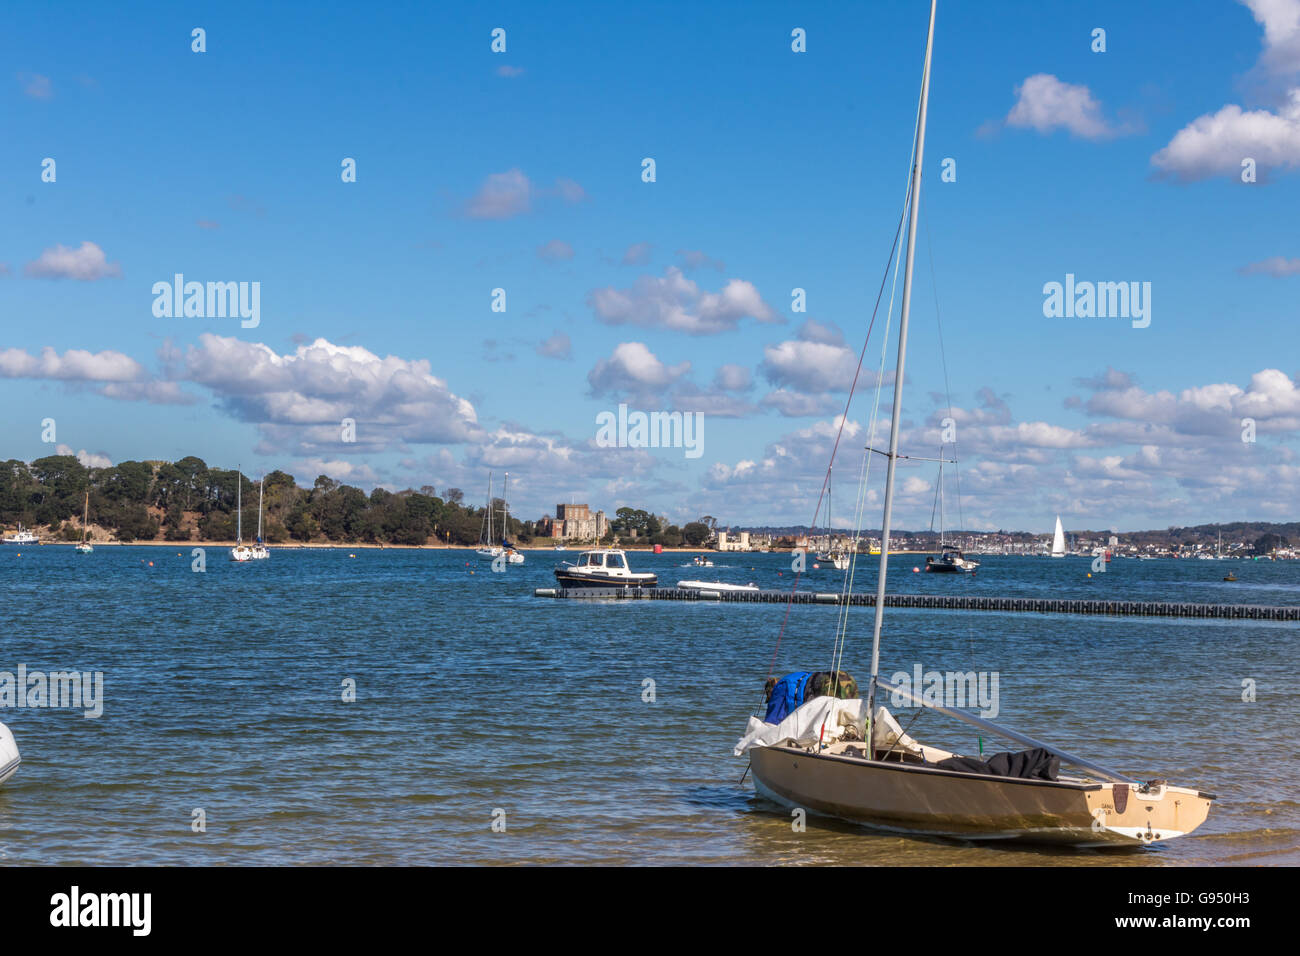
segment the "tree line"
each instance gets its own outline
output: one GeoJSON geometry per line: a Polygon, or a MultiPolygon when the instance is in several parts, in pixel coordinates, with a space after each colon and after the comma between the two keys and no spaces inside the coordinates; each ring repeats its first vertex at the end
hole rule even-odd
{"type": "MultiPolygon", "coordinates": [[[[253,539],[257,525],[258,483],[234,470],[216,468],[193,456],[176,461],[125,461],[107,468],[88,468],[71,455],[55,455],[26,463],[12,459],[0,465],[0,521],[8,527],[20,522],[27,527],[47,526],[53,538],[79,540],[84,497],[89,491],[90,524],[108,530],[119,540],[222,541],[236,538],[238,500],[242,497],[244,538],[253,539]]],[[[478,543],[487,508],[465,506],[462,490],[448,487],[441,495],[431,486],[394,492],[378,488],[369,493],[322,475],[308,488],[298,487],[293,476],[276,469],[263,478],[263,538],[270,543],[325,541],[416,545],[432,543],[471,545],[478,543]]],[[[533,523],[510,518],[508,535],[523,544],[533,539],[533,523]]],[[[493,499],[494,527],[499,529],[506,503],[500,498],[493,499]]]]}

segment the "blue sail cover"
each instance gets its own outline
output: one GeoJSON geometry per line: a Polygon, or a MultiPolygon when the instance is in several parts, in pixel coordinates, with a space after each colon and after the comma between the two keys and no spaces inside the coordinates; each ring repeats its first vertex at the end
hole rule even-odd
{"type": "Polygon", "coordinates": [[[793,672],[779,679],[774,686],[768,698],[768,708],[764,719],[766,723],[778,724],[791,712],[803,704],[806,685],[813,672],[793,672]]]}

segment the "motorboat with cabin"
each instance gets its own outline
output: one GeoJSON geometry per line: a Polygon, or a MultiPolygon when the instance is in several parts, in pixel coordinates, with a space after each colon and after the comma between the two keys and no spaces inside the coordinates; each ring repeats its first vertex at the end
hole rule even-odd
{"type": "Polygon", "coordinates": [[[565,562],[553,571],[561,588],[652,588],[657,586],[657,575],[652,572],[631,572],[625,552],[618,549],[597,549],[582,552],[576,562],[565,562]]]}
{"type": "Polygon", "coordinates": [[[924,568],[925,572],[950,573],[968,573],[976,571],[979,566],[979,562],[965,557],[959,549],[953,546],[944,546],[938,556],[931,555],[927,556],[924,568]]]}

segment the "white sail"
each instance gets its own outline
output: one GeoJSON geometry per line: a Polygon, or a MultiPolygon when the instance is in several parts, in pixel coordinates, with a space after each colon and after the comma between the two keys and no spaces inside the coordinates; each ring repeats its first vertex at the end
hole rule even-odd
{"type": "Polygon", "coordinates": [[[1064,530],[1059,515],[1057,515],[1051,553],[1051,557],[1064,557],[1066,553],[1064,530]]]}

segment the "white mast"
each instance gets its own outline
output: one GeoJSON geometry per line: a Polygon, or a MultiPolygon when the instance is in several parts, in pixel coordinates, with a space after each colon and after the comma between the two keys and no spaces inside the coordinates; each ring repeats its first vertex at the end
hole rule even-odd
{"type": "Polygon", "coordinates": [[[258,516],[257,543],[261,545],[262,539],[262,516],[263,490],[264,478],[259,481],[259,509],[258,516]]]}
{"type": "Polygon", "coordinates": [[[237,546],[242,544],[242,473],[237,465],[237,546]]]}
{"type": "Polygon", "coordinates": [[[83,514],[83,528],[82,543],[86,544],[87,534],[88,510],[88,491],[87,489],[85,500],[85,506],[83,514]]]}
{"type": "Polygon", "coordinates": [[[882,541],[873,631],[871,678],[868,688],[868,725],[874,731],[875,682],[879,673],[879,655],[885,598],[893,490],[895,477],[910,305],[915,247],[920,199],[936,0],[931,0],[931,6],[916,135],[914,162],[910,192],[910,209],[904,280],[899,331],[899,340],[892,409],[882,533],[882,541]]]}
{"type": "Polygon", "coordinates": [[[488,531],[487,546],[491,549],[493,541],[492,508],[492,473],[489,471],[489,481],[487,507],[488,531]]]}

